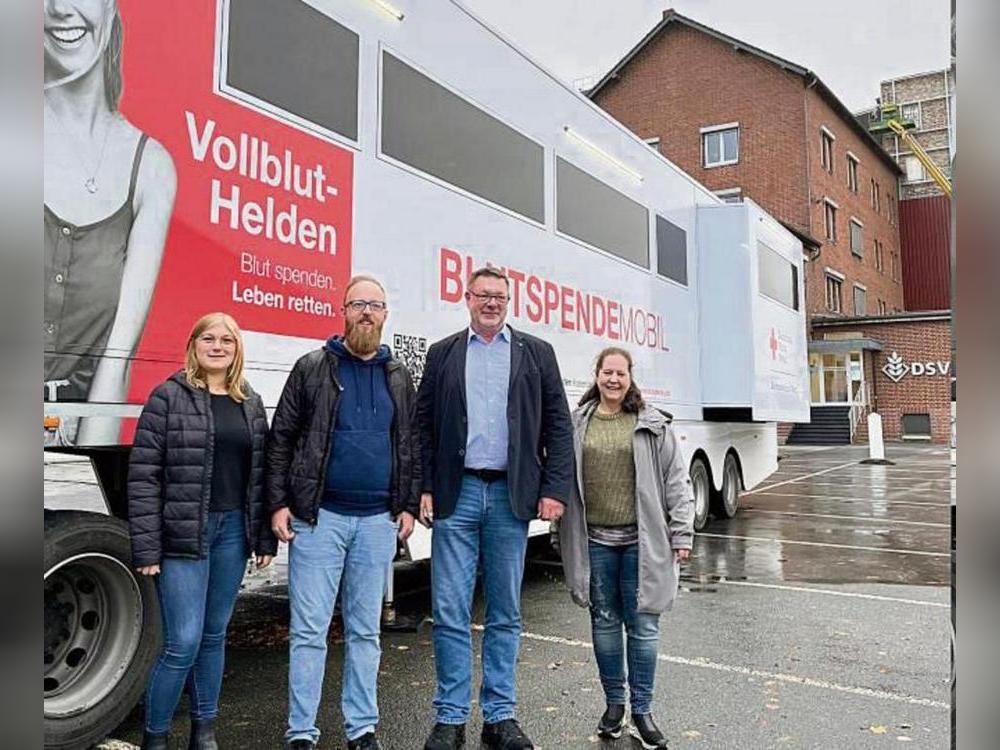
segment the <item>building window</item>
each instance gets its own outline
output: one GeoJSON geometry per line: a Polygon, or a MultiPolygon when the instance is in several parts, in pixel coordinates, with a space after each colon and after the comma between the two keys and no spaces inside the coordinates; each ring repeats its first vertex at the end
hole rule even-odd
{"type": "Polygon", "coordinates": [[[866,290],[863,286],[855,284],[853,290],[854,316],[862,316],[866,315],[866,290]]]}
{"type": "Polygon", "coordinates": [[[826,280],[826,306],[828,311],[839,313],[842,311],[842,280],[827,273],[826,280]]]}
{"type": "Polygon", "coordinates": [[[858,167],[859,161],[853,154],[847,153],[847,166],[848,186],[850,191],[854,193],[858,193],[858,167]]]}
{"type": "Polygon", "coordinates": [[[931,436],[931,422],[929,413],[918,413],[916,414],[903,414],[901,418],[902,436],[905,439],[929,439],[931,436]]]}
{"type": "Polygon", "coordinates": [[[836,230],[836,217],[837,205],[828,199],[824,200],[824,211],[826,239],[831,242],[836,242],[837,237],[836,230]]]}
{"type": "Polygon", "coordinates": [[[679,227],[660,215],[656,215],[655,219],[656,229],[657,267],[658,274],[686,286],[688,282],[687,269],[687,242],[685,230],[679,227]]]}
{"type": "Polygon", "coordinates": [[[716,196],[726,203],[740,203],[743,197],[741,188],[737,187],[716,191],[715,192],[716,196]]]}
{"type": "Polygon", "coordinates": [[[660,146],[660,137],[651,137],[643,139],[645,143],[658,153],[662,153],[660,146]]]}
{"type": "Polygon", "coordinates": [[[915,103],[903,104],[901,108],[901,116],[904,121],[911,121],[914,123],[917,130],[921,129],[921,111],[919,102],[915,103]]]}
{"type": "Polygon", "coordinates": [[[874,239],[874,257],[875,267],[878,272],[884,273],[884,268],[883,245],[878,239],[874,239]]]}
{"type": "Polygon", "coordinates": [[[877,192],[876,183],[873,177],[870,180],[870,204],[872,209],[876,209],[877,203],[877,192]]]}
{"type": "Polygon", "coordinates": [[[919,182],[926,179],[926,174],[923,165],[916,156],[911,155],[904,157],[904,167],[907,182],[919,182]]]}
{"type": "Polygon", "coordinates": [[[646,207],[560,157],[556,158],[556,223],[557,231],[648,269],[649,267],[649,219],[646,207]]]}
{"type": "Polygon", "coordinates": [[[883,316],[887,314],[887,306],[884,300],[878,298],[877,302],[877,306],[878,314],[883,316]]]}
{"type": "Polygon", "coordinates": [[[891,279],[898,282],[899,269],[898,256],[895,252],[890,252],[891,274],[891,279]]]}
{"type": "Polygon", "coordinates": [[[850,227],[850,244],[851,252],[858,257],[863,257],[863,226],[860,221],[852,217],[849,223],[850,227]]]}
{"type": "Polygon", "coordinates": [[[739,127],[737,122],[724,125],[701,128],[703,147],[703,158],[705,167],[714,167],[735,164],[739,162],[739,127]]]}
{"type": "Polygon", "coordinates": [[[821,163],[824,170],[833,175],[833,143],[836,137],[825,127],[821,129],[821,163]]]}

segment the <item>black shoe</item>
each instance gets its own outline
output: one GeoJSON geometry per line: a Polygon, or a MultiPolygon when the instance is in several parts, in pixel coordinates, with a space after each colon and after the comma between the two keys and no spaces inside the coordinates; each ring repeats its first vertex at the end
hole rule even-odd
{"type": "Polygon", "coordinates": [[[436,723],[424,746],[424,750],[458,750],[465,746],[465,724],[452,724],[436,723]]]}
{"type": "Polygon", "coordinates": [[[631,720],[632,726],[631,732],[632,736],[640,740],[641,746],[647,750],[663,750],[669,747],[666,739],[654,722],[651,714],[632,714],[631,720]]]}
{"type": "Polygon", "coordinates": [[[168,750],[169,732],[159,733],[152,733],[144,731],[141,747],[141,750],[168,750]]]}
{"type": "Polygon", "coordinates": [[[368,732],[368,733],[348,742],[348,750],[381,750],[381,747],[377,740],[374,732],[368,732]]]}
{"type": "Polygon", "coordinates": [[[191,731],[188,750],[219,750],[219,746],[215,737],[215,724],[214,720],[198,720],[192,719],[191,726],[191,731]]]}
{"type": "Polygon", "coordinates": [[[625,725],[625,705],[609,704],[606,709],[599,722],[597,730],[598,736],[604,739],[618,739],[622,735],[625,725]]]}
{"type": "Polygon", "coordinates": [[[507,719],[494,723],[484,723],[481,736],[482,742],[489,748],[496,750],[533,750],[534,746],[530,739],[525,735],[515,719],[507,719]]]}
{"type": "Polygon", "coordinates": [[[288,743],[288,750],[315,750],[316,744],[312,741],[308,739],[296,739],[288,743]]]}

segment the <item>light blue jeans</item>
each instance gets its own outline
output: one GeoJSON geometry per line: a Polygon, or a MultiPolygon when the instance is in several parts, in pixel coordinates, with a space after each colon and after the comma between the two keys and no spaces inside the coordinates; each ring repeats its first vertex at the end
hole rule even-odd
{"type": "Polygon", "coordinates": [[[290,645],[288,742],[299,738],[318,742],[320,734],[316,722],[326,664],[327,634],[340,588],[345,635],[345,653],[341,691],[341,704],[347,738],[353,740],[375,729],[379,719],[377,701],[377,681],[381,650],[379,637],[382,602],[387,572],[396,552],[396,524],[388,512],[370,516],[350,516],[336,513],[320,508],[316,527],[293,518],[291,526],[295,534],[289,549],[290,645]]]}
{"type": "Polygon", "coordinates": [[[477,568],[481,564],[486,607],[482,655],[483,680],[479,700],[485,722],[492,723],[515,717],[516,709],[515,677],[521,631],[520,598],[529,523],[513,516],[506,481],[487,482],[465,475],[454,513],[445,519],[436,520],[433,527],[431,567],[432,571],[433,635],[438,688],[433,702],[437,723],[462,724],[468,720],[471,708],[472,653],[471,634],[471,615],[477,568]]]}

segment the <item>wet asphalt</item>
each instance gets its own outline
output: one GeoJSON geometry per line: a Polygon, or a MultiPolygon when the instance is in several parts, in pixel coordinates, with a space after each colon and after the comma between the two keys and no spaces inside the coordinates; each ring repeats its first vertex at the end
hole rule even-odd
{"type": "MultiPolygon", "coordinates": [[[[889,466],[862,465],[866,447],[782,447],[779,471],[741,499],[741,511],[734,520],[715,519],[697,536],[692,560],[682,570],[682,588],[674,609],[662,619],[654,714],[674,747],[735,748],[820,748],[949,747],[950,722],[950,465],[947,447],[888,445],[889,466]]],[[[639,748],[630,738],[601,743],[593,731],[604,704],[591,649],[588,612],[571,604],[557,563],[542,545],[535,544],[523,586],[524,635],[518,669],[519,717],[538,748],[639,748]]],[[[253,581],[239,601],[231,629],[219,731],[221,748],[280,748],[285,724],[287,680],[287,601],[281,566],[253,581]]],[[[381,743],[386,749],[419,750],[431,725],[435,670],[428,621],[418,627],[384,634],[380,677],[381,743]]],[[[324,702],[320,713],[321,749],[344,748],[338,689],[344,647],[336,630],[331,634],[324,702]]],[[[426,569],[420,566],[401,574],[397,592],[400,619],[415,625],[430,611],[426,569]]],[[[140,742],[142,710],[138,709],[112,735],[123,744],[140,742]]],[[[57,474],[46,469],[46,492],[67,493],[57,474]]],[[[186,719],[177,719],[174,738],[177,747],[185,747],[186,719]]],[[[468,747],[478,747],[479,718],[474,708],[468,747]]],[[[481,601],[477,598],[476,622],[482,622],[481,601]]],[[[477,658],[481,637],[473,636],[477,658]]]]}

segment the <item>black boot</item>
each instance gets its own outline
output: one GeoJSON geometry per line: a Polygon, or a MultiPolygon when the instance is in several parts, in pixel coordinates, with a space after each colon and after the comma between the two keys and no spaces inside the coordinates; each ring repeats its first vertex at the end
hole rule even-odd
{"type": "Polygon", "coordinates": [[[606,739],[618,739],[622,735],[625,724],[625,706],[618,704],[608,704],[606,709],[599,722],[597,732],[599,737],[606,739]]]}
{"type": "Polygon", "coordinates": [[[168,750],[169,732],[159,733],[152,733],[144,731],[141,747],[141,750],[168,750]]]}
{"type": "Polygon", "coordinates": [[[669,747],[666,739],[653,720],[652,715],[648,714],[632,714],[631,718],[632,724],[632,728],[631,732],[633,736],[640,740],[641,746],[647,750],[664,750],[669,747]]]}
{"type": "Polygon", "coordinates": [[[188,750],[219,750],[219,746],[215,737],[215,720],[197,720],[193,719],[191,722],[191,730],[188,750]]]}

